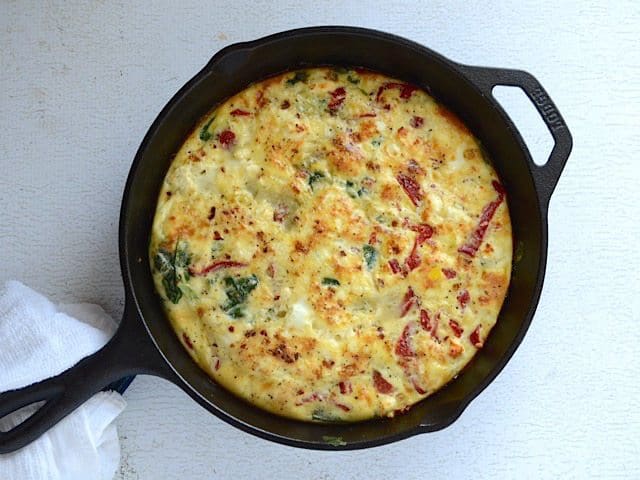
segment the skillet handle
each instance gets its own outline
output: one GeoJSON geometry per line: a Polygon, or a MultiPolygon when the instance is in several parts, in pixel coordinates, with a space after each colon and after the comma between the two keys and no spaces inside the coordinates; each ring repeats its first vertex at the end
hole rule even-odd
{"type": "Polygon", "coordinates": [[[517,70],[461,65],[466,74],[477,87],[486,95],[492,95],[493,88],[498,85],[520,87],[531,101],[542,118],[554,140],[554,146],[545,165],[537,165],[531,161],[530,166],[538,196],[545,211],[549,201],[570,154],[573,142],[572,137],[559,111],[546,91],[534,76],[525,71],[517,70]]]}
{"type": "Polygon", "coordinates": [[[0,393],[0,418],[36,402],[45,402],[34,414],[7,432],[0,432],[0,454],[10,453],[23,447],[35,440],[96,393],[115,381],[127,376],[140,373],[151,374],[171,379],[172,372],[151,340],[142,322],[132,308],[126,307],[122,322],[112,339],[99,351],[83,359],[74,366],[58,375],[18,389],[0,393]]]}

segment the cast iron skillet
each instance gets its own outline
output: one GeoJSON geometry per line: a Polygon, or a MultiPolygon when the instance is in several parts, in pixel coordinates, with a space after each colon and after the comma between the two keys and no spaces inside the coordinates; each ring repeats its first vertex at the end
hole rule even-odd
{"type": "Polygon", "coordinates": [[[399,37],[367,29],[344,27],[318,27],[288,31],[246,43],[235,44],[218,52],[209,63],[172,98],[148,131],[136,155],[125,188],[121,210],[119,247],[126,297],[123,320],[113,339],[101,350],[57,376],[26,387],[0,394],[0,417],[36,401],[47,402],[33,416],[11,430],[0,434],[0,453],[12,452],[31,442],[106,385],[125,376],[142,373],[160,376],[178,385],[206,409],[231,424],[263,438],[298,447],[321,449],[354,449],[381,445],[417,434],[443,429],[459,417],[467,405],[495,378],[513,354],[528,329],[542,289],[547,250],[547,205],[572,147],[572,137],[552,100],[534,77],[522,71],[459,65],[424,47],[399,37]],[[216,104],[258,80],[286,70],[324,64],[366,67],[421,86],[460,116],[486,147],[506,188],[517,251],[509,291],[498,321],[482,350],[456,380],[403,415],[353,424],[311,424],[278,417],[244,402],[213,382],[188,356],[165,317],[152,280],[147,251],[157,197],[172,157],[196,122],[216,104]],[[535,165],[518,131],[491,94],[494,85],[520,86],[538,110],[556,142],[547,163],[542,167],[535,165]],[[330,441],[330,437],[340,437],[340,442],[330,441]]]}

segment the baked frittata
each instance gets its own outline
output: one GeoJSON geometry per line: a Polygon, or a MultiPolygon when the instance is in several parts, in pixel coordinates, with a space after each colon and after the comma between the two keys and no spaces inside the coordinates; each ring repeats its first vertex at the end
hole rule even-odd
{"type": "Polygon", "coordinates": [[[253,404],[280,415],[308,421],[351,421],[394,415],[431,394],[453,379],[478,351],[495,324],[510,281],[513,237],[504,190],[482,147],[461,121],[423,90],[375,72],[358,69],[314,68],[276,76],[254,84],[221,104],[198,124],[176,155],[166,175],[158,201],[149,250],[154,280],[171,324],[190,355],[215,381],[253,404]]]}

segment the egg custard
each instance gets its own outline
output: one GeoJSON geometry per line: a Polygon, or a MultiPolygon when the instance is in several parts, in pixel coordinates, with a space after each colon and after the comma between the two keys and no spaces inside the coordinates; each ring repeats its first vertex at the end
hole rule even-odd
{"type": "Polygon", "coordinates": [[[476,353],[495,324],[510,281],[512,253],[512,233],[504,189],[480,145],[459,119],[419,88],[371,71],[334,68],[314,68],[276,76],[252,85],[221,104],[198,124],[176,155],[164,179],[153,224],[149,252],[154,280],[173,328],[191,356],[215,381],[249,402],[276,414],[307,421],[356,421],[378,416],[391,416],[430,395],[454,378],[476,353]]]}

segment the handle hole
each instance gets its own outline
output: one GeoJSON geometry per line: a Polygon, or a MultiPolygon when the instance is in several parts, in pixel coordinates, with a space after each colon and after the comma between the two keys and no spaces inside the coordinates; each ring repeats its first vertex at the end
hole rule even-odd
{"type": "Polygon", "coordinates": [[[527,146],[536,165],[541,166],[546,164],[554,145],[554,140],[539,114],[523,90],[519,87],[499,85],[493,88],[492,93],[495,98],[511,118],[517,127],[527,146]]]}
{"type": "Polygon", "coordinates": [[[35,414],[47,401],[38,401],[24,406],[17,410],[11,412],[0,418],[0,432],[5,433],[11,430],[18,425],[22,423],[35,414]]]}

